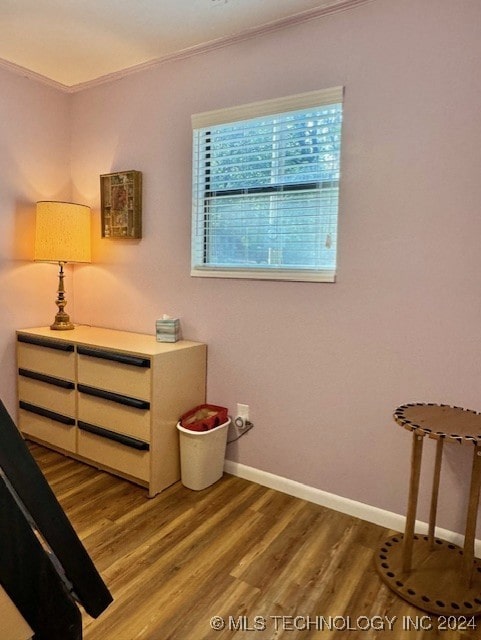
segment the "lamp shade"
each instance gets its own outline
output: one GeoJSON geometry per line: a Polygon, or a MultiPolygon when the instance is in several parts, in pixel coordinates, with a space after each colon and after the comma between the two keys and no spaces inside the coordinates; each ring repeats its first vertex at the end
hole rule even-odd
{"type": "Polygon", "coordinates": [[[41,201],[37,203],[36,216],[36,229],[34,259],[38,261],[59,262],[91,262],[91,244],[90,237],[91,215],[90,208],[84,205],[65,202],[51,201],[41,201]]]}

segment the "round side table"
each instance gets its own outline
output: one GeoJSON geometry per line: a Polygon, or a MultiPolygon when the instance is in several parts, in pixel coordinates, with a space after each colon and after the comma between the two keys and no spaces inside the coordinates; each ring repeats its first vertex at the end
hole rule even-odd
{"type": "Polygon", "coordinates": [[[413,434],[409,494],[405,528],[404,534],[395,535],[386,540],[377,551],[375,561],[378,572],[387,585],[402,598],[421,609],[437,615],[481,615],[481,561],[474,557],[474,549],[477,515],[481,483],[481,414],[470,410],[444,405],[418,403],[402,405],[394,413],[394,420],[413,434]],[[435,537],[435,528],[444,442],[469,444],[473,450],[470,490],[463,548],[435,537]],[[423,444],[425,437],[436,440],[436,452],[434,468],[428,535],[415,534],[415,527],[423,444]]]}

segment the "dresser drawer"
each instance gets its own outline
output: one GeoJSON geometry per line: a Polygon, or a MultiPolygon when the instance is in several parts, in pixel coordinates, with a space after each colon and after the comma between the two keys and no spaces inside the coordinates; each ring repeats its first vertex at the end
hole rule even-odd
{"type": "Polygon", "coordinates": [[[149,442],[150,440],[150,411],[146,409],[141,409],[120,404],[119,403],[80,392],[78,398],[78,416],[79,420],[99,426],[109,430],[131,436],[149,442]]]}
{"type": "Polygon", "coordinates": [[[148,483],[150,472],[150,452],[146,451],[138,450],[105,437],[93,434],[83,430],[79,430],[78,435],[78,454],[83,457],[104,466],[141,480],[148,483]]]}
{"type": "Polygon", "coordinates": [[[74,424],[65,424],[57,420],[28,411],[20,408],[18,416],[19,417],[18,424],[20,430],[23,434],[50,444],[63,450],[71,452],[75,452],[76,448],[76,429],[74,424]]]}
{"type": "Polygon", "coordinates": [[[151,371],[149,358],[141,358],[116,352],[82,347],[78,347],[78,381],[87,385],[146,400],[150,400],[151,394],[151,371]]]}
{"type": "MultiPolygon", "coordinates": [[[[18,342],[17,347],[17,357],[18,367],[69,380],[75,380],[75,354],[72,346],[70,350],[59,349],[45,344],[56,345],[55,341],[49,341],[45,340],[44,345],[18,342]]],[[[22,337],[23,336],[19,336],[19,341],[22,337]]]]}
{"type": "Polygon", "coordinates": [[[25,376],[20,374],[18,380],[18,391],[19,399],[27,402],[53,411],[68,416],[75,416],[75,387],[73,383],[71,388],[65,388],[25,376]]]}

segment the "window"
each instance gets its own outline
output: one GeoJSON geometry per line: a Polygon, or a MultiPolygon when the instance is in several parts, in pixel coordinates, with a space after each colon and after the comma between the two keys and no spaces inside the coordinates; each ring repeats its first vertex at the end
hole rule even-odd
{"type": "Polygon", "coordinates": [[[192,276],[202,276],[324,281],[335,280],[342,109],[343,89],[339,87],[240,107],[193,115],[193,179],[192,276]]]}

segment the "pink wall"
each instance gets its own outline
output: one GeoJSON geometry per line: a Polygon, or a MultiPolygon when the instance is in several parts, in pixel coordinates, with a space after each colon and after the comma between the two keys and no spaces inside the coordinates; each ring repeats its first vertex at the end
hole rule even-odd
{"type": "MultiPolygon", "coordinates": [[[[376,0],[363,6],[183,60],[177,60],[71,96],[71,166],[74,198],[93,206],[95,214],[94,264],[75,271],[75,321],[153,333],[155,320],[164,312],[181,316],[185,336],[209,343],[208,400],[235,408],[237,402],[249,403],[256,428],[227,450],[229,459],[400,514],[405,511],[410,439],[391,419],[392,410],[403,402],[423,400],[452,403],[481,410],[480,328],[481,324],[481,215],[480,37],[481,6],[478,0],[376,0]],[[189,277],[191,194],[191,113],[333,86],[346,86],[339,245],[339,274],[337,284],[325,284],[197,279],[189,277]],[[144,238],[138,242],[100,240],[99,219],[99,174],[129,168],[144,172],[144,238]]],[[[450,447],[444,470],[440,526],[461,531],[468,449],[450,447]]],[[[28,155],[20,132],[10,137],[6,125],[0,125],[11,146],[39,170],[50,171],[58,185],[65,128],[61,117],[53,133],[57,154],[52,155],[35,139],[28,155]]],[[[12,227],[17,199],[35,201],[46,181],[26,188],[19,168],[12,177],[16,184],[2,215],[12,227]]],[[[35,291],[27,313],[17,310],[9,321],[11,326],[50,321],[50,312],[35,291]]],[[[41,112],[43,121],[54,122],[48,89],[29,89],[39,93],[26,102],[23,89],[16,89],[27,113],[41,112]]],[[[62,98],[55,97],[57,110],[63,106],[62,98]]],[[[7,276],[21,267],[9,266],[7,276]]]]}
{"type": "MultiPolygon", "coordinates": [[[[481,5],[477,0],[403,0],[384,0],[191,58],[179,60],[73,96],[72,173],[76,191],[98,209],[98,174],[116,170],[139,169],[144,177],[144,238],[138,244],[100,240],[97,220],[95,264],[76,275],[76,287],[83,292],[77,320],[151,333],[161,313],[179,314],[186,336],[209,344],[208,400],[235,408],[237,402],[250,404],[255,429],[227,450],[230,459],[346,497],[399,513],[405,512],[410,439],[391,419],[392,410],[401,403],[422,400],[458,404],[481,410],[481,215],[480,37],[481,5]],[[191,113],[341,84],[346,87],[339,245],[339,276],[336,284],[321,284],[194,279],[189,276],[191,194],[191,113]]],[[[441,506],[439,525],[459,531],[463,525],[463,501],[468,450],[450,449],[442,480],[448,503],[441,506]]]]}
{"type": "Polygon", "coordinates": [[[18,328],[48,323],[55,313],[56,268],[51,265],[32,263],[35,202],[41,199],[69,198],[70,190],[70,119],[69,96],[9,71],[0,69],[0,215],[2,231],[0,235],[0,306],[1,312],[0,335],[0,397],[11,412],[15,412],[15,368],[14,331],[18,328]]]}

